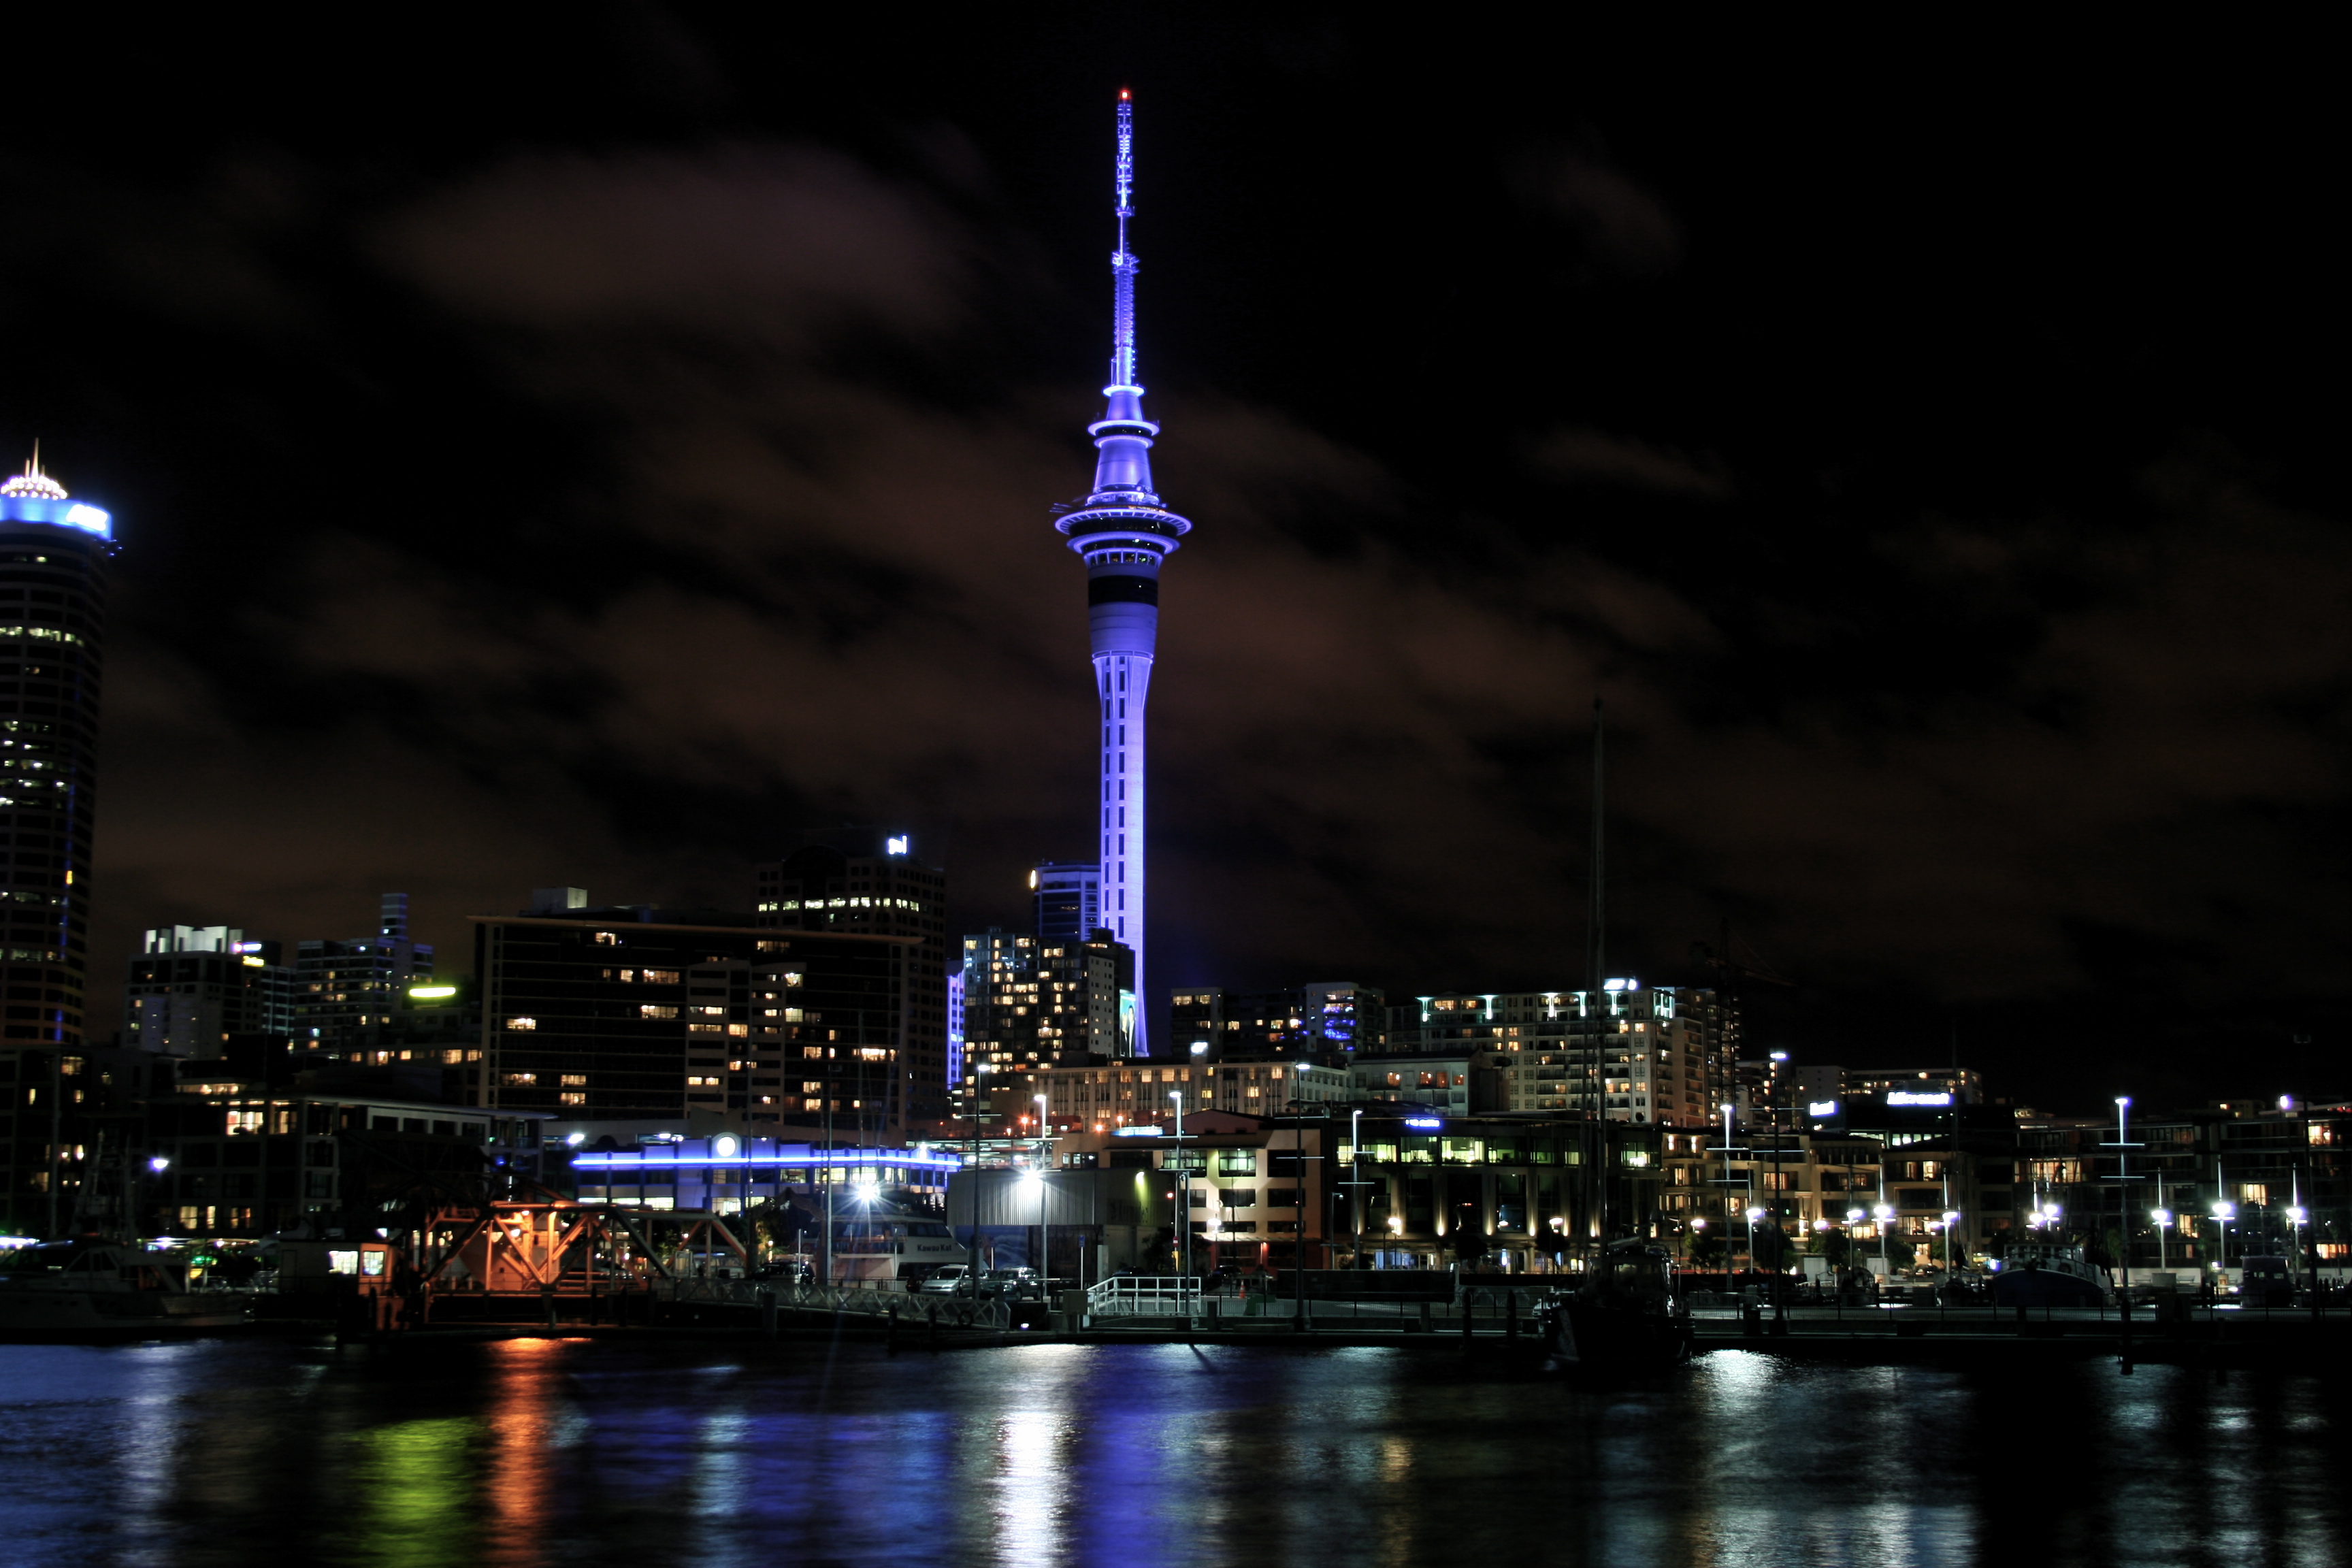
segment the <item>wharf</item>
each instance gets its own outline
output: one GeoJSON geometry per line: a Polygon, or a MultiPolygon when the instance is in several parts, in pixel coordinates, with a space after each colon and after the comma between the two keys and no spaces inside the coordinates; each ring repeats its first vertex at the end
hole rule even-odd
{"type": "MultiPolygon", "coordinates": [[[[436,1301],[424,1321],[322,1322],[292,1316],[278,1326],[297,1331],[335,1329],[341,1337],[445,1342],[550,1336],[626,1341],[679,1340],[876,1342],[903,1348],[958,1348],[1041,1342],[1251,1344],[1300,1349],[1454,1346],[1469,1353],[1540,1356],[1536,1321],[1512,1300],[1308,1299],[1260,1298],[1194,1297],[1191,1317],[1173,1300],[1131,1300],[1124,1311],[1088,1311],[1087,1296],[1067,1291],[1058,1304],[714,1279],[591,1300],[521,1296],[436,1301]]],[[[1819,1363],[1991,1368],[2111,1358],[2125,1363],[2343,1370],[2352,1366],[2352,1310],[2264,1309],[2197,1303],[2172,1307],[2158,1321],[2139,1310],[2127,1327],[2112,1311],[1906,1305],[1701,1308],[1691,1312],[1692,1349],[1696,1355],[1735,1350],[1819,1363]]]]}

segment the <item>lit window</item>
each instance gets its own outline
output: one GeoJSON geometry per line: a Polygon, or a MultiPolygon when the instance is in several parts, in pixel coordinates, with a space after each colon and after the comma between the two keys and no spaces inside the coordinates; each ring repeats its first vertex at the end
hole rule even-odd
{"type": "Polygon", "coordinates": [[[640,1017],[646,1019],[675,1019],[679,1016],[679,1010],[676,1005],[647,1004],[640,1005],[640,1017]]]}
{"type": "Polygon", "coordinates": [[[565,1074],[561,1076],[560,1082],[564,1088],[584,1088],[587,1084],[587,1077],[583,1074],[565,1074]]]}
{"type": "Polygon", "coordinates": [[[511,1030],[535,1030],[538,1025],[534,1016],[515,1016],[507,1019],[506,1027],[511,1030]]]}
{"type": "Polygon", "coordinates": [[[584,1092],[571,1091],[560,1093],[559,1100],[561,1103],[569,1106],[585,1106],[588,1097],[584,1092]]]}

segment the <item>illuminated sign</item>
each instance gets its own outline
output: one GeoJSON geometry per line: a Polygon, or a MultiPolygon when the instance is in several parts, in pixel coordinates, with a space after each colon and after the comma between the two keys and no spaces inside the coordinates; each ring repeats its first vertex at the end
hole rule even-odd
{"type": "Polygon", "coordinates": [[[952,1171],[961,1168],[961,1162],[954,1156],[869,1147],[854,1147],[789,1154],[743,1152],[729,1157],[714,1155],[703,1157],[632,1152],[583,1153],[573,1156],[568,1163],[576,1170],[615,1171],[690,1169],[707,1169],[723,1162],[731,1167],[768,1169],[801,1169],[827,1167],[899,1167],[932,1171],[952,1171]]]}
{"type": "Polygon", "coordinates": [[[737,1156],[740,1149],[740,1142],[733,1134],[722,1134],[710,1141],[710,1152],[718,1159],[731,1160],[737,1156]]]}
{"type": "Polygon", "coordinates": [[[1839,1102],[1833,1099],[1830,1100],[1809,1102],[1808,1111],[1811,1116],[1820,1118],[1835,1116],[1839,1110],[1839,1102]]]}
{"type": "Polygon", "coordinates": [[[1205,1055],[1210,1047],[1210,1042],[1203,1040],[1192,1042],[1189,1048],[1192,1055],[1205,1055]]]}
{"type": "Polygon", "coordinates": [[[1611,993],[1639,991],[1639,983],[1637,979],[1622,978],[1605,980],[1602,990],[1611,993]]]}
{"type": "Polygon", "coordinates": [[[1950,1092],[1920,1092],[1897,1090],[1887,1092],[1885,1102],[1890,1106],[1940,1107],[1948,1106],[1953,1102],[1950,1092]]]}
{"type": "Polygon", "coordinates": [[[886,846],[887,853],[892,856],[902,856],[908,853],[909,840],[908,836],[894,836],[887,838],[886,846]]]}
{"type": "Polygon", "coordinates": [[[455,984],[415,985],[406,994],[413,999],[442,999],[456,996],[458,989],[455,984]]]}
{"type": "Polygon", "coordinates": [[[1442,1119],[1430,1117],[1410,1117],[1403,1120],[1403,1124],[1406,1128],[1422,1131],[1434,1131],[1442,1129],[1444,1123],[1442,1119]]]}
{"type": "Polygon", "coordinates": [[[260,942],[237,942],[231,944],[231,952],[238,953],[252,953],[260,952],[263,945],[260,942]]]}
{"type": "Polygon", "coordinates": [[[1122,1137],[1158,1137],[1163,1135],[1163,1129],[1157,1126],[1131,1126],[1114,1129],[1113,1135],[1122,1137]]]}

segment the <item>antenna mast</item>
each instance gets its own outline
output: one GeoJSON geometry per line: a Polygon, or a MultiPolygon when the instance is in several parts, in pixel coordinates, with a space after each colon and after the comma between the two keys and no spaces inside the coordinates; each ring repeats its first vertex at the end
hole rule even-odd
{"type": "Polygon", "coordinates": [[[1130,90],[1122,87],[1118,106],[1117,150],[1115,168],[1115,204],[1118,221],[1118,247],[1111,259],[1115,287],[1114,319],[1114,351],[1110,366],[1111,389],[1130,388],[1140,391],[1137,376],[1134,326],[1134,277],[1139,260],[1128,248],[1127,222],[1133,214],[1132,107],[1130,90]]]}
{"type": "Polygon", "coordinates": [[[1605,847],[1603,829],[1604,785],[1603,700],[1594,700],[1588,947],[1588,989],[1598,994],[1605,981],[1605,847]]]}

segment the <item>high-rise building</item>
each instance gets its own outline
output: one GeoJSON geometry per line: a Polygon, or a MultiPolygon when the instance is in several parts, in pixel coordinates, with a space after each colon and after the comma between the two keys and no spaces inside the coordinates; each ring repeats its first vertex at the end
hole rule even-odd
{"type": "Polygon", "coordinates": [[[1433,994],[1389,1008],[1385,1048],[1391,1054],[1466,1054],[1497,1077],[1489,1093],[1498,1109],[1519,1110],[1581,1110],[1600,1119],[1692,1127],[1709,1126],[1736,1089],[1736,1032],[1716,991],[1698,988],[1644,985],[1636,979],[1612,979],[1600,991],[1433,994]]]}
{"type": "Polygon", "coordinates": [[[1045,940],[997,928],[963,938],[964,1078],[960,1110],[969,1115],[975,1089],[994,1093],[1011,1082],[1003,1076],[1017,1069],[1106,1063],[1131,1057],[1135,999],[1130,952],[1098,931],[1092,941],[1045,940]],[[992,1082],[980,1083],[983,1072],[998,1075],[992,1082]]]}
{"type": "Polygon", "coordinates": [[[747,1134],[873,1142],[899,1135],[900,1047],[912,1016],[908,981],[923,944],[912,934],[819,931],[754,925],[749,914],[562,905],[515,917],[474,917],[482,1007],[478,1068],[468,1069],[469,1099],[479,1105],[589,1121],[678,1121],[701,1113],[747,1134]]]}
{"type": "Polygon", "coordinates": [[[385,893],[381,900],[378,930],[373,936],[340,940],[305,940],[298,945],[294,1020],[297,1047],[349,1061],[372,1060],[397,1015],[408,985],[434,976],[434,948],[410,940],[407,894],[385,893]]]}
{"type": "MultiPolygon", "coordinates": [[[[1193,525],[1166,508],[1154,489],[1148,456],[1160,426],[1144,417],[1137,362],[1133,286],[1138,261],[1127,244],[1127,223],[1133,213],[1131,103],[1124,89],[1118,101],[1115,181],[1118,247],[1113,256],[1114,328],[1106,416],[1087,427],[1099,454],[1092,490],[1058,518],[1055,526],[1087,563],[1091,650],[1099,707],[1098,844],[1100,923],[1135,954],[1135,989],[1141,995],[1145,979],[1146,910],[1145,711],[1155,651],[1160,565],[1193,525]]],[[[1149,1054],[1139,1013],[1135,1037],[1136,1054],[1149,1054]]]]}
{"type": "Polygon", "coordinates": [[[193,1060],[221,1058],[231,1035],[257,1035],[285,1041],[293,1034],[294,970],[279,962],[279,943],[248,939],[236,927],[173,925],[145,931],[140,953],[131,960],[124,993],[124,1044],[149,1052],[193,1060]]]}
{"type": "Polygon", "coordinates": [[[112,552],[110,513],[76,500],[35,462],[0,487],[0,835],[13,856],[4,882],[6,909],[0,942],[0,974],[6,1007],[0,1045],[82,1043],[88,907],[107,560],[112,552]]]}
{"type": "Polygon", "coordinates": [[[0,1101],[10,1109],[0,1112],[0,1224],[20,1230],[51,1229],[72,1211],[67,1187],[76,1179],[69,1150],[89,1142],[82,1134],[87,946],[101,649],[108,559],[112,552],[111,519],[106,510],[73,499],[35,459],[0,488],[0,852],[9,856],[0,883],[0,1101]]]}
{"type": "Polygon", "coordinates": [[[904,1079],[891,1097],[908,1122],[942,1120],[950,1114],[947,976],[950,964],[944,905],[945,872],[915,857],[910,835],[853,832],[807,845],[781,859],[755,867],[755,923],[767,928],[917,938],[919,943],[906,973],[908,1010],[903,1050],[896,1059],[904,1079]]]}
{"type": "Polygon", "coordinates": [[[1087,940],[1101,925],[1101,867],[1097,863],[1042,862],[1034,867],[1029,878],[1034,902],[1034,934],[1044,940],[1087,940]]]}

